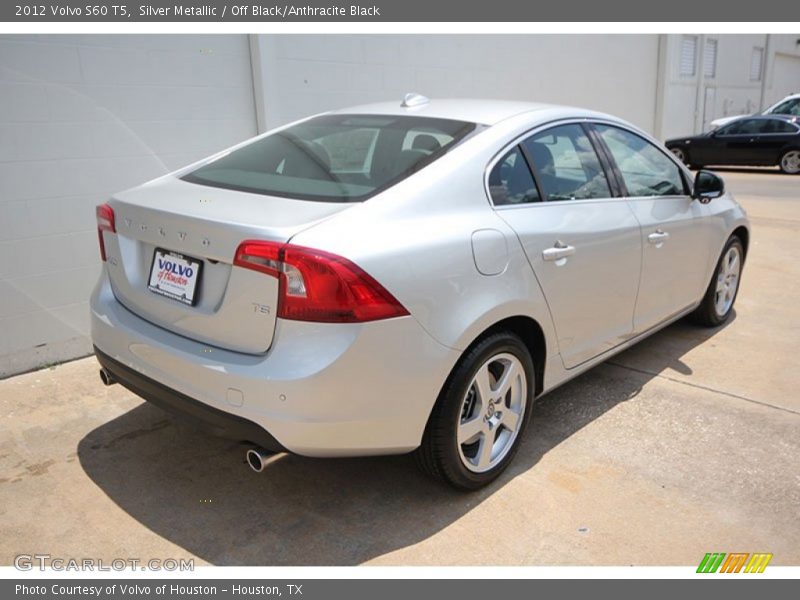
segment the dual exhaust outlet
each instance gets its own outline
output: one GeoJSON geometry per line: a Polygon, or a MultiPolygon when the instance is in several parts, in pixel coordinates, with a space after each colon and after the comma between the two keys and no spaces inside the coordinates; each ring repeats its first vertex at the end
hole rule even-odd
{"type": "MultiPolygon", "coordinates": [[[[259,473],[265,469],[268,460],[274,453],[258,448],[252,448],[247,450],[246,455],[246,461],[252,470],[259,473]]],[[[100,368],[99,373],[100,379],[104,386],[110,386],[118,383],[115,377],[105,368],[100,368]]]]}

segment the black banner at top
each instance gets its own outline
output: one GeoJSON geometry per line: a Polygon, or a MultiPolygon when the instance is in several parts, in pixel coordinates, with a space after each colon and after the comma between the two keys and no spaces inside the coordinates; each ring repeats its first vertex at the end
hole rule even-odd
{"type": "Polygon", "coordinates": [[[270,0],[5,0],[0,5],[0,22],[311,22],[632,22],[783,22],[800,21],[800,2],[781,0],[760,0],[755,4],[728,0],[671,0],[667,2],[647,2],[640,0],[572,0],[568,2],[511,0],[363,0],[314,0],[296,1],[270,0]]]}

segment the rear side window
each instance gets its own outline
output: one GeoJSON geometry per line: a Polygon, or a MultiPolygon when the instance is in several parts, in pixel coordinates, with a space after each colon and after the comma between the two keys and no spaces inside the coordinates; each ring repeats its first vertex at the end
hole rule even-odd
{"type": "Polygon", "coordinates": [[[798,128],[790,123],[788,122],[782,121],[775,119],[771,119],[766,122],[767,124],[763,133],[782,134],[793,134],[798,132],[798,128]]]}
{"type": "Polygon", "coordinates": [[[307,200],[334,202],[352,202],[364,200],[395,184],[439,158],[476,130],[476,124],[453,120],[406,116],[358,115],[325,115],[311,119],[255,141],[215,160],[184,176],[184,181],[227,189],[307,200]]]}
{"type": "Polygon", "coordinates": [[[489,176],[489,188],[493,203],[497,205],[522,204],[540,201],[539,193],[528,165],[518,145],[508,152],[493,168],[489,176]]]}
{"type": "Polygon", "coordinates": [[[576,123],[552,128],[526,139],[522,144],[527,154],[531,159],[539,181],[547,201],[579,199],[608,198],[611,194],[607,178],[593,147],[581,126],[576,123]]]}
{"type": "Polygon", "coordinates": [[[679,168],[666,154],[648,141],[633,133],[616,127],[598,124],[594,126],[608,148],[621,174],[629,196],[636,197],[682,195],[686,194],[684,181],[679,168]]]}

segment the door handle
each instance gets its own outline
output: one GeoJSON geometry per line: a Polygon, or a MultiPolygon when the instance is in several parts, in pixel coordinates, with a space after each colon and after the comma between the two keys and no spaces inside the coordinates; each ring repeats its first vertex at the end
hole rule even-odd
{"type": "Polygon", "coordinates": [[[555,244],[553,247],[546,249],[542,252],[542,256],[545,261],[557,261],[575,254],[576,250],[574,246],[566,245],[559,240],[555,244]]]}
{"type": "Polygon", "coordinates": [[[648,239],[649,243],[654,244],[660,244],[667,240],[670,236],[670,234],[661,230],[662,229],[657,229],[656,231],[648,235],[648,239]]]}

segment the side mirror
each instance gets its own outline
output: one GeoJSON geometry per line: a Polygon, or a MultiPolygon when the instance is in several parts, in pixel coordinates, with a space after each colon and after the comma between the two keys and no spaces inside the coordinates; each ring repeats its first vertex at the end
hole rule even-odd
{"type": "Polygon", "coordinates": [[[693,188],[692,198],[698,200],[702,203],[707,203],[714,199],[723,195],[725,191],[724,183],[723,179],[714,173],[706,170],[700,170],[696,175],[693,188]]]}

